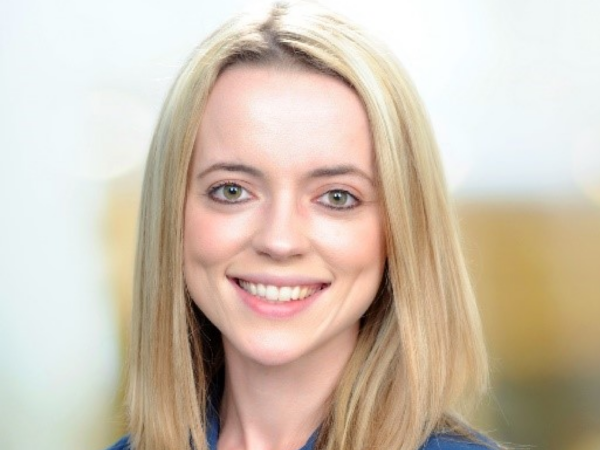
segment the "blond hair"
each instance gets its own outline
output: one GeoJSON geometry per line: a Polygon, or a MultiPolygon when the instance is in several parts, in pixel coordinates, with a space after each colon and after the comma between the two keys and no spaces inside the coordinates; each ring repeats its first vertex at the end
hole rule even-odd
{"type": "Polygon", "coordinates": [[[193,443],[196,450],[206,450],[206,407],[211,381],[222,360],[221,340],[187,296],[182,267],[183,215],[188,173],[195,137],[207,99],[219,74],[232,64],[254,64],[316,71],[343,79],[360,96],[370,122],[385,226],[387,259],[384,283],[362,322],[358,342],[330,402],[327,415],[321,427],[316,449],[355,450],[370,448],[404,450],[416,450],[432,432],[470,433],[458,414],[467,394],[483,392],[487,384],[487,366],[477,310],[462,255],[456,225],[448,200],[436,144],[418,96],[395,58],[379,43],[339,16],[310,2],[276,3],[264,14],[238,16],[217,30],[194,51],[167,96],[152,142],[144,180],[137,255],[130,366],[129,397],[131,442],[136,450],[181,450],[193,443]]]}

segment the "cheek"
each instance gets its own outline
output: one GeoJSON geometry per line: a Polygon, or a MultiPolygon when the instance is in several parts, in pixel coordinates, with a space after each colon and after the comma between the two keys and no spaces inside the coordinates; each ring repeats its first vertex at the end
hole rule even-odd
{"type": "Polygon", "coordinates": [[[346,222],[332,221],[319,223],[315,228],[315,244],[330,256],[330,261],[340,270],[351,272],[366,270],[382,271],[385,259],[385,246],[383,228],[379,214],[375,213],[367,215],[359,220],[350,220],[346,222]]]}
{"type": "Polygon", "coordinates": [[[187,206],[185,216],[184,241],[184,256],[186,266],[200,264],[208,268],[213,265],[226,262],[228,257],[236,253],[247,239],[247,226],[237,218],[230,215],[220,214],[195,206],[187,206]]]}

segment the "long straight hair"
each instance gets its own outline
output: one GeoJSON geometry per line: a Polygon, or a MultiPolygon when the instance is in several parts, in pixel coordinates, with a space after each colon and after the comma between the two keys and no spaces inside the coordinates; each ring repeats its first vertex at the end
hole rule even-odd
{"type": "Polygon", "coordinates": [[[187,296],[182,268],[183,216],[190,162],[196,133],[207,99],[218,76],[232,64],[252,64],[284,69],[316,71],[343,80],[359,94],[369,119],[378,173],[378,186],[384,217],[387,258],[385,275],[377,297],[363,318],[356,347],[332,396],[316,444],[317,449],[336,450],[392,449],[416,450],[432,432],[453,432],[470,436],[460,414],[469,394],[481,394],[487,386],[487,366],[477,309],[460,247],[459,236],[448,198],[436,144],[421,102],[404,71],[389,50],[354,25],[326,9],[307,2],[277,3],[264,13],[242,15],[231,20],[204,41],[191,55],[167,96],[152,140],[143,186],[135,278],[133,320],[128,393],[131,441],[135,450],[183,450],[192,444],[196,450],[206,450],[206,407],[209,388],[223,362],[221,337],[187,296]]]}

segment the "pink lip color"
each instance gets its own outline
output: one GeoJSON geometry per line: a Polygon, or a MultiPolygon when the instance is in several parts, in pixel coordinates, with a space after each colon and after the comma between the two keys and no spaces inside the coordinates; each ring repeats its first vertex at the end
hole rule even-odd
{"type": "Polygon", "coordinates": [[[274,302],[268,301],[260,297],[255,296],[241,288],[237,283],[235,279],[229,278],[229,280],[235,288],[236,292],[245,305],[249,307],[252,311],[261,316],[274,319],[283,319],[292,317],[307,308],[320,297],[320,295],[326,288],[320,290],[302,300],[293,300],[285,302],[274,302]]]}

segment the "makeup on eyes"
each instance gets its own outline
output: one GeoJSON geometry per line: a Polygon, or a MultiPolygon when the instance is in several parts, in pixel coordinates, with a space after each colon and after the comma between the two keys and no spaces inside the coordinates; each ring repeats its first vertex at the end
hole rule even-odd
{"type": "MultiPolygon", "coordinates": [[[[229,181],[225,181],[212,186],[207,190],[206,195],[213,201],[224,204],[234,205],[246,202],[252,200],[252,194],[245,188],[238,183],[229,181]]],[[[314,201],[323,206],[330,209],[340,211],[353,209],[363,203],[358,197],[347,190],[338,188],[336,189],[330,189],[317,196],[314,201]]]]}
{"type": "Polygon", "coordinates": [[[207,190],[206,194],[211,200],[225,204],[235,204],[244,203],[247,201],[252,200],[252,197],[247,189],[242,186],[238,183],[227,181],[212,186],[207,190]],[[244,198],[244,193],[246,194],[244,198]]]}

